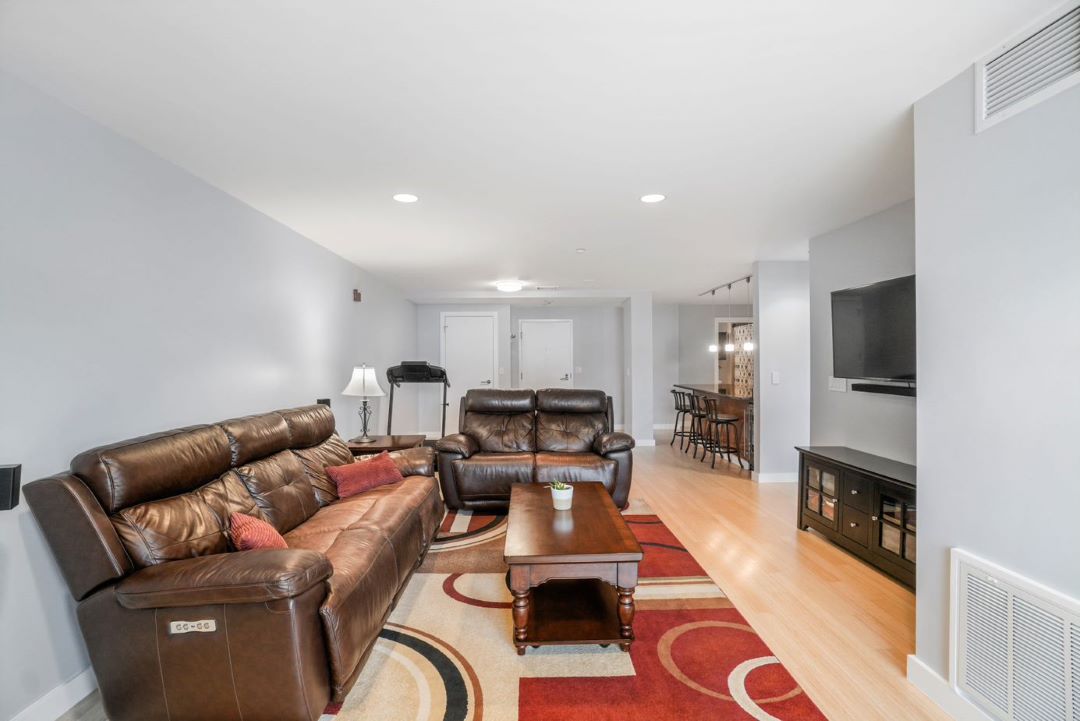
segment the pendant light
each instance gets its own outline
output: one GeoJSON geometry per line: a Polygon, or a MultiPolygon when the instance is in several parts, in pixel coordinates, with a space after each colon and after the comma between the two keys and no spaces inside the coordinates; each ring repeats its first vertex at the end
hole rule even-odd
{"type": "Polygon", "coordinates": [[[731,311],[732,307],[731,302],[731,284],[729,283],[727,287],[728,295],[728,309],[727,313],[729,329],[727,342],[725,343],[724,350],[729,353],[735,351],[735,345],[731,336],[731,326],[730,321],[732,316],[731,311]]]}
{"type": "MultiPolygon", "coordinates": [[[[717,343],[713,342],[708,345],[708,353],[716,353],[719,351],[719,347],[717,343]]],[[[715,289],[713,289],[711,293],[715,305],[715,289]]],[[[715,333],[715,326],[714,331],[715,333]]]]}
{"type": "MultiPolygon", "coordinates": [[[[755,345],[752,338],[744,342],[742,346],[743,351],[748,352],[753,352],[755,345]]],[[[751,306],[750,283],[752,278],[748,277],[746,279],[746,286],[747,306],[751,306]]]]}

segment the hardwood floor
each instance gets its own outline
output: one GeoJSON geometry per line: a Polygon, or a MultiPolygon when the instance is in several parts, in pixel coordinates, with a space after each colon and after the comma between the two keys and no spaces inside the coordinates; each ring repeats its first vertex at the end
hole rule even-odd
{"type": "Polygon", "coordinates": [[[758,484],[750,480],[750,473],[719,461],[715,470],[668,445],[671,436],[659,433],[656,448],[638,447],[634,452],[633,496],[642,498],[678,536],[831,721],[914,720],[944,721],[950,718],[906,680],[906,656],[914,651],[915,594],[819,536],[796,529],[796,483],[758,484]]]}
{"type": "MultiPolygon", "coordinates": [[[[749,480],[749,472],[718,462],[715,471],[668,445],[669,436],[659,434],[656,447],[635,448],[633,496],[644,499],[685,544],[831,721],[945,721],[950,718],[905,679],[906,656],[914,650],[914,593],[811,532],[800,532],[795,526],[796,484],[757,484],[749,480]]],[[[94,694],[62,721],[104,721],[104,716],[94,694]]]]}

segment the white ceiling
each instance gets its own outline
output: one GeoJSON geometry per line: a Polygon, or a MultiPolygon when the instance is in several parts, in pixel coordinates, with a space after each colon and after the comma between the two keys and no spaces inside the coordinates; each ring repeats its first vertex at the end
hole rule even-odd
{"type": "Polygon", "coordinates": [[[496,278],[513,277],[566,289],[650,289],[663,299],[692,300],[699,291],[747,272],[753,259],[805,258],[807,238],[912,197],[912,103],[1054,4],[1056,0],[662,0],[548,0],[530,3],[495,0],[360,1],[0,0],[0,65],[350,260],[411,291],[485,291],[496,278]],[[395,192],[416,193],[421,202],[405,206],[390,199],[395,192]],[[637,199],[644,193],[665,193],[665,203],[645,206],[637,199]]]}

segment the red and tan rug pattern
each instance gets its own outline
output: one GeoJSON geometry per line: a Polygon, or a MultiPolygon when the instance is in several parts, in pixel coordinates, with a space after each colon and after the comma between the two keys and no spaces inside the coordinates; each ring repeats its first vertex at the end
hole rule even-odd
{"type": "Polygon", "coordinates": [[[636,596],[635,641],[627,654],[614,647],[574,646],[531,648],[519,658],[512,643],[511,597],[505,585],[506,566],[501,559],[506,517],[465,512],[448,514],[427,559],[410,582],[352,692],[340,707],[329,708],[322,721],[675,721],[754,719],[761,721],[807,721],[825,718],[720,590],[664,524],[640,503],[634,503],[624,515],[645,550],[636,596]]]}

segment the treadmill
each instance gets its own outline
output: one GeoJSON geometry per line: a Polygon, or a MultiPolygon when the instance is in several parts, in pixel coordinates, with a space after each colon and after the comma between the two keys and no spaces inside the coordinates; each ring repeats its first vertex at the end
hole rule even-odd
{"type": "Polygon", "coordinates": [[[392,428],[394,389],[404,383],[439,383],[443,385],[442,400],[442,419],[441,436],[446,436],[445,431],[447,400],[447,391],[450,386],[445,369],[432,365],[426,361],[402,361],[399,365],[387,368],[386,374],[390,389],[387,428],[387,435],[392,435],[392,428]]]}

